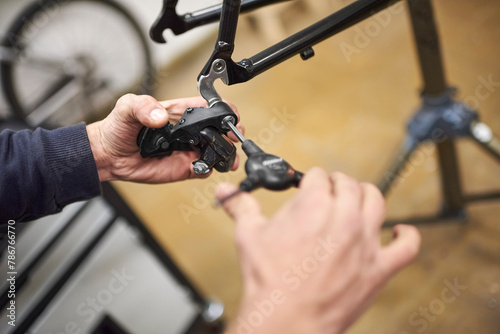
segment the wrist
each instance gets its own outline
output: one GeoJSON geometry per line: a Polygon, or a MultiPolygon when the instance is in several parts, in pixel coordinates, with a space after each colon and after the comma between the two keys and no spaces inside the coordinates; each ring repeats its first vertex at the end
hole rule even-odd
{"type": "Polygon", "coordinates": [[[112,172],[113,160],[110,156],[106,151],[104,146],[102,142],[102,138],[100,128],[100,122],[96,122],[86,126],[88,138],[89,138],[90,146],[92,151],[100,181],[110,181],[115,179],[112,172]]]}
{"type": "MultiPolygon", "coordinates": [[[[294,297],[285,294],[282,290],[276,289],[267,294],[257,296],[250,298],[245,298],[241,305],[240,309],[237,316],[231,323],[225,334],[238,334],[242,333],[263,334],[285,333],[290,334],[321,333],[320,319],[314,316],[312,311],[299,307],[295,307],[293,302],[286,297],[294,297]]],[[[334,329],[330,328],[328,334],[337,333],[334,329]]]]}

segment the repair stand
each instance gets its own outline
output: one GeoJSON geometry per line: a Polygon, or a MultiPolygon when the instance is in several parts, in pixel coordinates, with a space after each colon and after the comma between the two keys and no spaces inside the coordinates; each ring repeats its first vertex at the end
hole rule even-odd
{"type": "Polygon", "coordinates": [[[494,137],[488,126],[478,121],[478,113],[464,104],[455,100],[453,96],[454,90],[449,88],[446,83],[441,56],[438,36],[430,0],[409,0],[408,4],[424,85],[422,96],[423,100],[422,106],[412,118],[408,124],[406,137],[396,158],[379,183],[380,189],[385,196],[392,185],[400,179],[400,173],[418,146],[424,142],[433,141],[437,149],[440,172],[443,201],[441,212],[434,216],[414,218],[396,222],[388,221],[383,226],[392,226],[398,223],[420,224],[446,220],[460,221],[465,222],[466,217],[465,206],[468,202],[500,198],[500,191],[474,195],[467,195],[463,193],[461,185],[460,175],[455,146],[455,140],[459,137],[470,137],[500,161],[500,141],[494,137]]]}

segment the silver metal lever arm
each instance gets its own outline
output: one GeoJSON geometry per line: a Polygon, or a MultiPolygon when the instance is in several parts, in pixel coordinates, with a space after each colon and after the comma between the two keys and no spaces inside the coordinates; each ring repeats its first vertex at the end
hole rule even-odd
{"type": "Polygon", "coordinates": [[[212,65],[208,74],[200,76],[198,83],[198,90],[201,95],[208,103],[208,107],[212,107],[215,103],[223,101],[214,87],[214,83],[217,79],[221,79],[226,85],[228,82],[228,78],[226,62],[221,59],[217,59],[213,61],[212,65]]]}

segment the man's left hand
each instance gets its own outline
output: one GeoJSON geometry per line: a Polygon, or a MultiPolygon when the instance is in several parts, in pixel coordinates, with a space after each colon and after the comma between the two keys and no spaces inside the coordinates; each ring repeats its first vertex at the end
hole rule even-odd
{"type": "MultiPolygon", "coordinates": [[[[159,128],[165,125],[169,120],[174,123],[180,119],[186,108],[204,106],[208,105],[202,97],[185,98],[160,102],[150,96],[140,96],[128,94],[119,99],[111,113],[103,120],[87,126],[87,132],[99,175],[100,181],[119,180],[133,181],[145,183],[160,183],[173,182],[193,178],[203,178],[208,177],[210,173],[203,175],[195,174],[192,167],[192,162],[198,159],[199,154],[195,152],[186,152],[176,151],[169,156],[162,159],[150,158],[141,158],[137,144],[137,137],[143,126],[159,128]]],[[[237,141],[236,137],[231,132],[229,136],[233,141],[237,141]]],[[[238,166],[238,157],[233,166],[234,171],[238,166]]],[[[235,106],[229,103],[227,104],[236,112],[235,106]]],[[[242,131],[242,127],[239,123],[237,127],[242,131]]]]}

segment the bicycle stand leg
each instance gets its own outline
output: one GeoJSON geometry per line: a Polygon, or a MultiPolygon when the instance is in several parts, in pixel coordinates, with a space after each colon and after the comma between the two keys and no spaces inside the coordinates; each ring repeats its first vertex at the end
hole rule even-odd
{"type": "Polygon", "coordinates": [[[387,194],[391,187],[395,183],[399,180],[399,176],[402,170],[408,161],[412,154],[418,146],[418,142],[411,136],[408,134],[404,141],[395,158],[379,182],[378,187],[384,196],[387,194]]]}
{"type": "Polygon", "coordinates": [[[500,161],[500,139],[494,136],[490,128],[485,124],[481,122],[472,122],[470,128],[470,135],[477,143],[498,160],[500,161]]]}
{"type": "MultiPolygon", "coordinates": [[[[431,1],[429,0],[410,0],[408,3],[416,45],[417,47],[424,84],[423,97],[431,97],[445,95],[448,90],[445,77],[440,48],[439,38],[435,22],[431,1]]],[[[447,140],[437,144],[438,158],[440,166],[440,171],[443,199],[443,212],[454,213],[458,213],[464,209],[464,202],[461,185],[456,151],[453,138],[447,140]]]]}
{"type": "MultiPolygon", "coordinates": [[[[438,215],[431,217],[412,218],[404,221],[413,224],[428,223],[443,219],[458,219],[463,220],[465,199],[462,190],[454,140],[458,136],[464,135],[462,128],[460,132],[455,129],[458,124],[466,123],[475,117],[475,113],[462,106],[452,99],[452,92],[447,85],[441,55],[439,38],[435,22],[431,0],[409,0],[408,5],[424,86],[422,93],[423,101],[422,107],[414,116],[408,125],[408,134],[400,152],[399,156],[386,173],[386,175],[391,175],[393,181],[413,152],[420,142],[434,140],[437,148],[443,198],[442,210],[438,215]],[[433,133],[436,129],[444,133],[444,139],[436,143],[433,133]],[[466,115],[465,123],[461,116],[460,111],[466,115]]],[[[381,191],[385,194],[392,184],[385,179],[379,185],[381,191]]],[[[395,222],[387,222],[384,226],[393,226],[395,222]]]]}
{"type": "Polygon", "coordinates": [[[454,139],[450,139],[436,145],[437,149],[441,180],[443,200],[443,208],[442,216],[449,216],[462,215],[464,210],[464,197],[462,191],[459,169],[454,139]]]}

